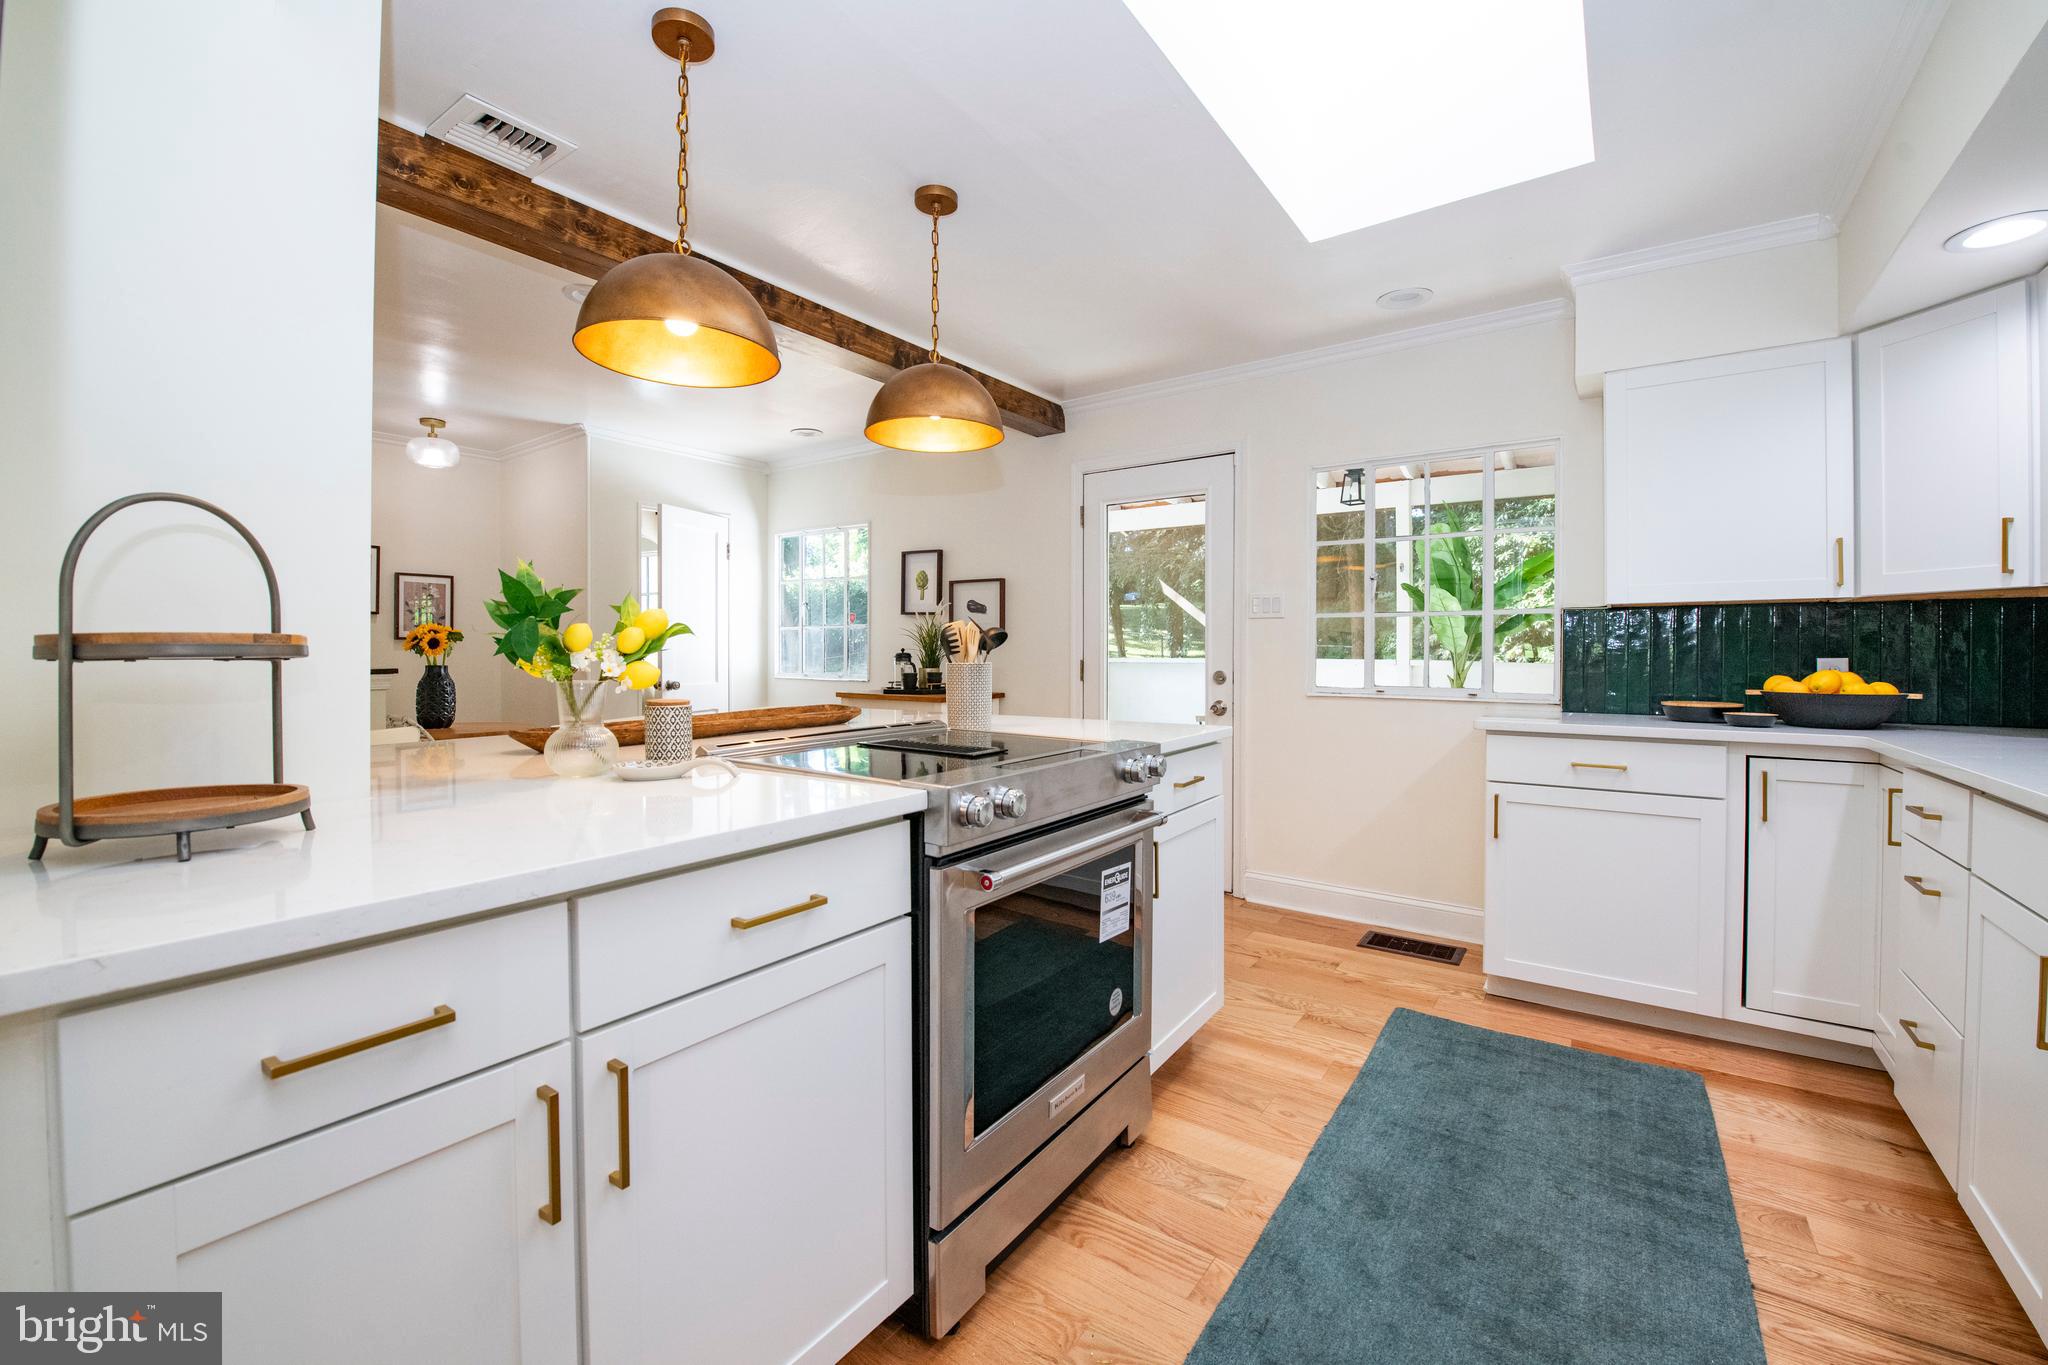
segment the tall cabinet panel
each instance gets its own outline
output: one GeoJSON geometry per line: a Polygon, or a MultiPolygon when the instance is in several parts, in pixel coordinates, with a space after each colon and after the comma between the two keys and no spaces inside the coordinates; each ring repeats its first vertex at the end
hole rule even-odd
{"type": "Polygon", "coordinates": [[[1851,345],[1844,338],[1615,372],[1607,377],[1604,405],[1608,593],[1611,603],[1682,603],[1847,596],[1855,591],[1854,447],[1851,345]]]}
{"type": "Polygon", "coordinates": [[[1859,589],[1868,596],[2029,586],[2034,580],[2037,495],[2034,484],[2028,285],[2018,281],[1871,329],[1856,337],[1860,558],[1859,589]]]}

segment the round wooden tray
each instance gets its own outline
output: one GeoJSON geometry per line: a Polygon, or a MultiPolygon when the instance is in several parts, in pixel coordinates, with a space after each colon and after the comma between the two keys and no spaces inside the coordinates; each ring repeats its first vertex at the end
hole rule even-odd
{"type": "MultiPolygon", "coordinates": [[[[300,658],[308,654],[306,636],[278,633],[188,632],[75,632],[73,636],[73,659],[79,661],[129,661],[157,658],[228,660],[300,658]]],[[[54,661],[58,656],[59,635],[50,633],[34,636],[33,658],[54,661]]]]}
{"type": "MultiPolygon", "coordinates": [[[[168,834],[233,826],[299,814],[310,808],[309,788],[298,784],[238,784],[170,788],[119,793],[75,799],[73,815],[76,832],[82,837],[94,839],[168,834]]],[[[37,810],[36,834],[54,839],[59,833],[59,808],[54,802],[37,810]]]]}

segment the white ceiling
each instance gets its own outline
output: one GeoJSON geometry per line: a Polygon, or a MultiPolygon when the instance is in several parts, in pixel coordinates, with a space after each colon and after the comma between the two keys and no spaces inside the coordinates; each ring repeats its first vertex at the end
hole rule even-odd
{"type": "Polygon", "coordinates": [[[587,283],[579,276],[383,206],[378,207],[372,427],[379,432],[418,435],[417,418],[436,415],[450,422],[445,435],[473,453],[496,452],[574,424],[612,429],[712,455],[772,463],[858,445],[866,409],[879,384],[787,347],[782,372],[770,383],[739,390],[689,390],[630,379],[602,369],[575,352],[569,341],[579,305],[562,294],[563,285],[587,283]],[[821,427],[824,435],[807,439],[790,434],[796,426],[821,427]]]}
{"type": "MultiPolygon", "coordinates": [[[[692,238],[709,253],[912,338],[926,323],[926,227],[908,203],[913,187],[937,179],[958,188],[963,208],[945,227],[944,321],[949,352],[1056,397],[1078,396],[1558,295],[1561,264],[1808,213],[1839,215],[1921,52],[1941,0],[1587,0],[1586,21],[1596,163],[1314,244],[1308,244],[1118,0],[1036,0],[1030,6],[950,0],[754,0],[708,10],[719,51],[693,75],[692,238]],[[1434,288],[1430,305],[1394,315],[1374,306],[1378,293],[1409,284],[1434,288]]],[[[674,80],[649,40],[650,0],[387,0],[384,116],[419,130],[467,91],[580,144],[543,182],[657,231],[672,220],[674,80]]],[[[1412,54],[1359,52],[1358,80],[1412,54]]]]}

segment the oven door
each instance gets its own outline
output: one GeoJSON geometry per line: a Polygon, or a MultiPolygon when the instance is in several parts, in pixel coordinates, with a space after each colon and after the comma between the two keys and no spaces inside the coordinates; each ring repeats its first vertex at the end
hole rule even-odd
{"type": "Polygon", "coordinates": [[[1057,831],[990,851],[971,851],[937,864],[931,873],[930,1083],[931,1225],[945,1229],[1148,1052],[1150,1024],[1153,829],[1164,820],[1142,801],[1057,831]]]}

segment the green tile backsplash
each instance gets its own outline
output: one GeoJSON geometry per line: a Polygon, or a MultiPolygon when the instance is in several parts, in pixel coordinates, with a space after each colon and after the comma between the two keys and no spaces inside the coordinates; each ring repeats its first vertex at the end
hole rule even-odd
{"type": "Polygon", "coordinates": [[[1856,603],[1796,603],[1567,610],[1563,614],[1563,697],[1566,711],[1654,715],[1660,702],[1670,698],[1744,701],[1744,691],[1777,672],[1804,677],[1818,657],[1847,657],[1853,670],[1925,696],[1909,704],[1904,719],[1917,724],[2048,727],[2048,599],[1934,599],[1856,603]]]}

